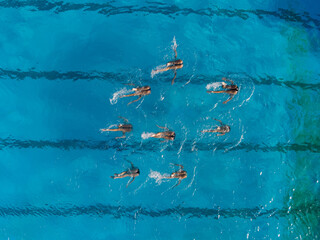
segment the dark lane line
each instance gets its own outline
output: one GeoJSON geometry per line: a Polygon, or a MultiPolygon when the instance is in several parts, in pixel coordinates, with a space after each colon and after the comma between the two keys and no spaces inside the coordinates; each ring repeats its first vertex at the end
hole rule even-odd
{"type": "MultiPolygon", "coordinates": [[[[90,72],[72,71],[68,72],[48,71],[38,71],[32,70],[28,71],[14,70],[8,70],[0,68],[0,79],[24,80],[33,79],[33,80],[44,79],[54,81],[66,81],[64,80],[75,81],[82,80],[87,81],[98,80],[105,81],[113,83],[118,83],[122,84],[126,83],[126,79],[135,79],[135,74],[127,73],[129,74],[106,72],[100,72],[94,71],[90,72]]],[[[316,91],[320,91],[320,83],[305,83],[294,81],[286,81],[280,78],[273,76],[268,75],[255,77],[249,75],[245,73],[228,72],[223,75],[209,76],[204,75],[200,74],[196,76],[193,76],[186,74],[178,76],[176,80],[178,82],[182,82],[187,83],[190,79],[190,84],[196,84],[200,85],[205,84],[216,81],[221,81],[221,76],[226,76],[230,74],[237,74],[245,77],[252,81],[256,85],[271,85],[282,86],[292,88],[298,87],[304,89],[308,89],[316,91]]],[[[153,79],[149,78],[144,79],[144,84],[148,84],[168,82],[168,77],[161,75],[153,79]]]]}
{"type": "Polygon", "coordinates": [[[68,217],[74,217],[84,215],[104,217],[102,216],[110,216],[116,218],[127,218],[136,219],[142,217],[152,217],[156,218],[168,216],[173,217],[196,218],[212,218],[217,219],[221,217],[224,218],[231,218],[236,217],[246,219],[255,219],[263,217],[266,218],[274,217],[278,218],[281,217],[294,216],[299,218],[311,213],[318,215],[320,214],[320,210],[319,203],[307,203],[302,206],[288,210],[289,209],[279,209],[275,208],[266,210],[258,207],[253,208],[225,209],[215,208],[211,209],[207,208],[191,207],[181,207],[179,206],[161,210],[155,210],[146,208],[139,206],[115,206],[102,204],[98,204],[85,206],[77,206],[69,204],[64,206],[47,205],[44,207],[29,206],[21,207],[0,207],[0,217],[24,217],[28,216],[41,217],[55,216],[68,217]]]}
{"type": "Polygon", "coordinates": [[[181,8],[175,5],[167,5],[155,2],[150,2],[145,6],[132,5],[126,6],[116,6],[112,4],[112,2],[100,4],[98,3],[66,3],[62,1],[53,2],[44,0],[33,0],[25,1],[12,0],[8,1],[0,1],[0,8],[13,8],[17,9],[21,8],[25,8],[30,11],[52,11],[57,14],[69,11],[84,11],[97,12],[108,17],[121,14],[135,14],[140,13],[144,15],[149,14],[161,14],[173,18],[181,15],[183,16],[187,16],[191,14],[202,16],[212,17],[216,16],[221,17],[227,17],[231,18],[235,17],[246,20],[252,16],[256,16],[260,19],[267,17],[273,17],[289,22],[297,22],[306,28],[313,28],[320,29],[320,21],[313,17],[312,18],[308,12],[299,13],[289,10],[280,8],[276,11],[268,11],[260,9],[253,10],[237,9],[224,9],[216,7],[211,9],[210,7],[201,9],[181,8]]]}
{"type": "MultiPolygon", "coordinates": [[[[83,149],[102,150],[115,149],[118,151],[132,150],[137,153],[141,152],[150,151],[152,152],[161,150],[165,146],[158,141],[150,140],[143,143],[133,140],[126,140],[128,141],[112,139],[104,141],[90,141],[73,139],[52,141],[48,140],[22,140],[10,138],[0,138],[0,150],[9,149],[37,149],[56,148],[62,150],[72,150],[83,149]]],[[[253,151],[258,152],[278,152],[285,153],[289,151],[306,151],[314,153],[320,153],[320,145],[309,143],[298,144],[288,143],[279,143],[276,145],[270,146],[263,144],[259,144],[241,143],[237,145],[234,143],[206,143],[202,142],[184,141],[182,150],[186,152],[201,151],[213,151],[214,149],[218,151],[234,151],[243,150],[247,152],[253,151]]],[[[179,151],[181,144],[179,141],[175,141],[166,147],[166,151],[179,151]]]]}

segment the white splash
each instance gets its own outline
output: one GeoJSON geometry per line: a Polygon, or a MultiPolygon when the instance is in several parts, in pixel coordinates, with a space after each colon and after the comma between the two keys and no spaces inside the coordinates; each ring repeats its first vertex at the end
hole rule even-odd
{"type": "Polygon", "coordinates": [[[150,177],[148,178],[152,178],[155,179],[156,183],[159,185],[161,184],[163,179],[167,179],[165,178],[170,176],[167,174],[163,174],[163,175],[160,173],[156,171],[150,170],[150,172],[148,176],[150,177]]]}
{"type": "Polygon", "coordinates": [[[144,132],[141,134],[141,138],[143,139],[147,139],[151,137],[153,137],[151,136],[155,133],[148,133],[144,132]]]}
{"type": "Polygon", "coordinates": [[[125,88],[122,89],[114,93],[112,98],[110,99],[109,99],[111,104],[113,105],[116,104],[120,96],[128,93],[132,91],[125,88]]]}
{"type": "Polygon", "coordinates": [[[151,71],[151,78],[152,78],[157,74],[161,72],[159,71],[157,71],[166,67],[166,65],[160,65],[158,66],[154,69],[151,71]]]}
{"type": "Polygon", "coordinates": [[[212,82],[214,83],[210,83],[206,85],[206,89],[208,90],[212,88],[215,89],[221,86],[223,82],[212,82]]]}
{"type": "Polygon", "coordinates": [[[244,133],[246,132],[243,132],[239,140],[235,145],[230,147],[226,149],[225,148],[225,152],[226,152],[236,147],[241,143],[244,138],[244,133]]]}
{"type": "Polygon", "coordinates": [[[177,46],[175,35],[172,42],[174,44],[171,46],[174,51],[176,49],[178,45],[177,46]]]}

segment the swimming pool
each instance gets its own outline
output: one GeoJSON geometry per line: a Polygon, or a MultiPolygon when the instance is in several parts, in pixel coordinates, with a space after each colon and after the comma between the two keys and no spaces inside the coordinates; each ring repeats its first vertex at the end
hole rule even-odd
{"type": "Polygon", "coordinates": [[[319,34],[319,5],[312,1],[215,1],[167,1],[155,2],[129,1],[113,2],[80,0],[76,1],[4,1],[0,2],[0,93],[1,99],[0,150],[0,239],[218,239],[319,239],[320,197],[319,144],[319,91],[320,87],[319,34]],[[184,67],[178,70],[174,85],[170,85],[174,74],[170,71],[151,76],[151,70],[175,58],[172,49],[174,36],[177,42],[178,58],[183,59],[184,67]],[[219,85],[223,76],[232,79],[239,87],[239,93],[227,104],[222,103],[229,97],[223,94],[206,94],[219,85]],[[116,93],[125,93],[133,87],[127,84],[151,85],[151,93],[138,102],[127,105],[133,98],[118,98],[116,93]],[[125,139],[114,139],[122,133],[101,133],[99,129],[123,123],[119,116],[127,118],[134,127],[125,139]],[[109,177],[130,167],[130,160],[142,173],[126,188],[129,178],[113,180],[109,177]],[[177,139],[169,142],[148,138],[148,134],[160,131],[156,125],[165,126],[175,131],[177,139]],[[178,187],[172,188],[178,181],[160,178],[179,169],[169,163],[182,164],[189,175],[178,187]],[[231,126],[231,131],[223,136],[200,131],[216,127],[215,118],[231,126]]]}

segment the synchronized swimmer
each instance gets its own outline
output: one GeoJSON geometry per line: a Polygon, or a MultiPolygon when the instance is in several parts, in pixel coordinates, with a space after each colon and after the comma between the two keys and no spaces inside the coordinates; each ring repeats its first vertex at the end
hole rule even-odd
{"type": "Polygon", "coordinates": [[[135,96],[140,96],[137,99],[130,102],[127,104],[130,105],[132,103],[136,102],[140,100],[142,96],[145,96],[151,94],[151,90],[150,86],[145,86],[141,87],[134,88],[130,91],[134,91],[134,93],[126,95],[123,95],[119,97],[121,98],[135,96]]]}
{"type": "MultiPolygon", "coordinates": [[[[230,79],[222,78],[222,88],[225,90],[215,91],[206,91],[209,93],[225,93],[229,94],[229,98],[222,103],[225,104],[231,100],[238,93],[239,89],[237,85],[230,79]],[[229,86],[225,81],[232,83],[229,86]]],[[[181,69],[183,66],[183,61],[177,58],[177,46],[174,37],[174,44],[173,49],[175,53],[175,60],[171,61],[167,63],[165,68],[156,70],[152,70],[152,74],[154,74],[170,70],[174,70],[174,77],[172,80],[171,84],[173,84],[177,74],[177,69],[181,69]]],[[[130,162],[132,167],[118,174],[116,172],[111,178],[115,179],[129,177],[133,179],[127,183],[127,187],[134,181],[135,177],[140,176],[140,170],[136,167],[130,162]]],[[[142,87],[138,87],[131,89],[135,93],[120,96],[120,98],[138,96],[138,98],[128,103],[129,105],[140,100],[144,96],[151,94],[151,90],[150,86],[144,86],[142,87]]],[[[125,133],[131,132],[133,128],[126,118],[120,117],[126,122],[123,124],[118,124],[117,128],[111,129],[100,129],[101,132],[108,131],[121,131],[123,135],[115,138],[126,138],[125,133]]],[[[168,179],[178,179],[178,183],[171,188],[177,187],[183,179],[187,178],[187,173],[184,169],[184,165],[175,164],[173,165],[181,167],[178,170],[163,178],[168,179]]],[[[165,130],[165,131],[152,134],[151,137],[156,138],[161,138],[165,141],[169,140],[173,141],[176,135],[174,131],[170,131],[167,127],[162,127],[157,125],[157,127],[165,130]]],[[[222,121],[217,119],[213,119],[220,123],[220,126],[218,126],[214,129],[202,130],[203,133],[220,133],[216,136],[222,136],[229,132],[230,132],[230,126],[222,123],[222,121]]]]}
{"type": "Polygon", "coordinates": [[[222,87],[223,89],[227,89],[228,90],[216,91],[206,91],[209,93],[225,93],[229,94],[229,99],[228,99],[222,103],[225,104],[233,98],[238,92],[238,90],[239,90],[237,85],[235,85],[233,81],[225,78],[221,78],[223,79],[221,80],[228,81],[232,84],[230,85],[228,85],[224,82],[222,82],[222,87]]]}
{"type": "Polygon", "coordinates": [[[170,176],[166,177],[163,177],[167,179],[172,179],[176,178],[179,179],[178,183],[172,187],[174,188],[180,184],[182,180],[183,179],[187,178],[187,173],[184,169],[183,165],[175,164],[173,164],[180,167],[181,168],[177,171],[173,172],[170,176]]]}
{"type": "MultiPolygon", "coordinates": [[[[174,44],[173,49],[175,53],[175,60],[171,61],[170,61],[166,64],[166,68],[156,70],[152,70],[152,73],[153,75],[158,73],[170,70],[174,70],[174,78],[173,78],[171,83],[173,86],[177,73],[176,69],[181,69],[183,66],[183,61],[181,59],[177,59],[177,55],[176,44],[175,46],[174,44]]],[[[175,39],[174,40],[175,42],[175,39]]]]}
{"type": "Polygon", "coordinates": [[[161,132],[151,135],[151,137],[156,138],[162,138],[166,140],[172,140],[172,142],[175,138],[175,133],[174,131],[170,131],[167,127],[162,127],[157,125],[157,127],[167,130],[168,131],[161,132]]]}
{"type": "Polygon", "coordinates": [[[100,129],[101,132],[110,131],[116,132],[117,131],[121,131],[123,135],[120,137],[116,137],[116,139],[120,138],[124,138],[126,137],[125,134],[127,132],[131,132],[133,128],[131,124],[129,123],[127,119],[120,116],[118,117],[121,118],[125,121],[125,124],[118,124],[117,128],[113,129],[100,129]]]}
{"type": "Polygon", "coordinates": [[[217,119],[213,119],[219,122],[220,124],[221,125],[215,128],[216,129],[205,130],[201,131],[204,133],[208,132],[215,133],[222,133],[217,135],[217,136],[221,136],[226,135],[224,134],[230,132],[230,126],[227,125],[222,123],[222,121],[217,119]]]}
{"type": "Polygon", "coordinates": [[[125,186],[127,187],[134,181],[135,177],[139,176],[140,174],[140,170],[136,167],[134,166],[132,162],[130,162],[131,164],[131,168],[129,168],[129,169],[118,174],[115,173],[113,177],[112,175],[111,178],[115,179],[120,178],[130,177],[133,179],[125,186]]]}

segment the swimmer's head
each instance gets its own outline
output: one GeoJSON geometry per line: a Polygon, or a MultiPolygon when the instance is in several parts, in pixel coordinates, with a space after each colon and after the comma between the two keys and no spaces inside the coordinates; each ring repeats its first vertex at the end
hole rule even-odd
{"type": "Polygon", "coordinates": [[[231,129],[230,126],[226,125],[226,132],[230,132],[231,129]]]}
{"type": "Polygon", "coordinates": [[[183,61],[181,59],[179,59],[175,61],[174,60],[174,64],[183,64],[183,61]]]}
{"type": "Polygon", "coordinates": [[[176,135],[175,136],[175,132],[171,131],[168,131],[167,134],[167,138],[170,140],[174,140],[176,135]]]}

